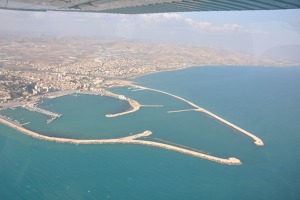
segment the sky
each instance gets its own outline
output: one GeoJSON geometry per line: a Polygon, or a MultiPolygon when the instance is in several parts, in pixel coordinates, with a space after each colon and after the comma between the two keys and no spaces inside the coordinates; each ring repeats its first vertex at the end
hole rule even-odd
{"type": "Polygon", "coordinates": [[[300,18],[300,9],[294,9],[292,10],[262,11],[230,11],[171,13],[132,15],[89,13],[51,12],[14,11],[0,10],[0,35],[17,33],[20,34],[41,34],[53,36],[80,36],[96,38],[102,38],[136,40],[169,43],[176,43],[210,47],[227,49],[245,52],[258,57],[269,54],[289,57],[300,61],[300,18]]]}

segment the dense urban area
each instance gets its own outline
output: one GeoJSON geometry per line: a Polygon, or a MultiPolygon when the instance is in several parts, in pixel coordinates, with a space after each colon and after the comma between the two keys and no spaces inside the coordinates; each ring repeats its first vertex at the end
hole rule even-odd
{"type": "Polygon", "coordinates": [[[262,66],[274,66],[291,65],[294,63],[287,63],[263,59],[254,59],[250,55],[243,53],[205,47],[189,46],[170,44],[150,43],[133,41],[102,39],[93,39],[70,37],[63,37],[59,38],[44,36],[29,36],[9,35],[0,37],[0,103],[6,103],[14,100],[23,101],[28,101],[35,96],[57,91],[72,90],[83,90],[98,91],[104,88],[121,85],[131,78],[143,75],[162,71],[179,69],[194,66],[215,66],[222,65],[253,66],[257,65],[262,66]]]}

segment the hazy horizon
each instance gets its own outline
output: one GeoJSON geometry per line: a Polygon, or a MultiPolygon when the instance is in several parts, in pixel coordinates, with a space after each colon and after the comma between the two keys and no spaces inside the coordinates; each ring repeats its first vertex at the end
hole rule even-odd
{"type": "Polygon", "coordinates": [[[256,57],[271,56],[277,58],[295,61],[300,61],[299,55],[300,49],[300,9],[293,10],[257,11],[229,11],[207,12],[169,13],[133,15],[115,14],[85,13],[55,12],[31,12],[0,10],[0,23],[3,24],[0,28],[0,34],[28,34],[32,35],[37,34],[61,37],[68,36],[96,38],[124,39],[128,40],[154,42],[172,43],[211,47],[244,52],[252,55],[256,57]]]}

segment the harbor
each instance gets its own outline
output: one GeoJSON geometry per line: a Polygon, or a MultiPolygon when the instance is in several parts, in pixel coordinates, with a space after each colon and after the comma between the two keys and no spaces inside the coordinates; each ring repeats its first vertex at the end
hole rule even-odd
{"type": "MultiPolygon", "coordinates": [[[[232,165],[239,165],[243,163],[239,159],[230,157],[228,159],[216,157],[200,151],[201,150],[194,149],[177,144],[168,143],[170,144],[158,142],[143,140],[140,138],[145,138],[151,135],[153,133],[150,131],[145,131],[141,133],[119,138],[113,139],[74,139],[55,137],[46,136],[30,130],[24,128],[22,124],[13,121],[9,118],[3,117],[5,116],[0,116],[0,122],[17,130],[27,135],[40,139],[55,142],[61,143],[84,144],[136,144],[148,146],[157,147],[174,151],[181,153],[205,159],[223,164],[232,165]]],[[[144,87],[135,85],[131,85],[138,89],[134,91],[144,90],[148,90],[165,94],[171,96],[187,103],[195,108],[192,109],[176,110],[172,111],[168,111],[168,113],[176,113],[181,112],[196,111],[204,113],[213,118],[222,122],[240,132],[254,139],[256,145],[263,146],[264,144],[261,139],[249,132],[220,117],[217,115],[183,98],[170,93],[159,90],[144,87]]],[[[54,95],[52,93],[51,97],[53,98],[65,95],[74,94],[72,93],[79,94],[96,95],[107,96],[118,99],[128,101],[132,108],[130,110],[114,114],[106,114],[105,116],[109,118],[114,117],[120,116],[138,111],[142,106],[147,107],[163,107],[163,105],[142,105],[138,102],[132,99],[128,98],[123,95],[119,95],[103,89],[98,91],[63,91],[54,95]]],[[[49,123],[56,119],[62,115],[37,107],[35,103],[27,103],[21,106],[33,112],[38,112],[52,117],[46,122],[49,123]]]]}

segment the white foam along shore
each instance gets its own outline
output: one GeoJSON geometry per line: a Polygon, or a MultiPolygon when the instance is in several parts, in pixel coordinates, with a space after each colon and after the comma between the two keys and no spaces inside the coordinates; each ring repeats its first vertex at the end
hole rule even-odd
{"type": "MultiPolygon", "coordinates": [[[[224,123],[231,127],[248,136],[252,138],[257,146],[263,146],[264,144],[262,140],[253,134],[239,127],[228,121],[209,111],[203,108],[202,108],[195,104],[183,98],[170,93],[159,90],[141,86],[136,85],[132,85],[133,87],[144,90],[148,90],[157,92],[165,94],[171,96],[187,103],[197,109],[190,109],[197,111],[202,112],[224,123]]],[[[185,110],[181,110],[178,112],[187,111],[185,110]]],[[[171,111],[171,113],[173,112],[177,112],[175,111],[171,111]]]]}
{"type": "Polygon", "coordinates": [[[53,137],[42,135],[33,131],[27,129],[18,124],[14,123],[10,121],[4,117],[0,116],[0,122],[21,132],[32,137],[53,142],[63,143],[80,144],[136,144],[148,146],[157,147],[170,150],[189,155],[205,159],[219,163],[223,164],[232,165],[239,165],[243,163],[239,159],[231,157],[227,159],[213,156],[183,148],[175,146],[162,143],[143,140],[135,140],[138,138],[147,137],[153,133],[150,131],[144,131],[143,133],[137,134],[130,136],[114,139],[99,139],[89,140],[73,139],[53,137]]]}

